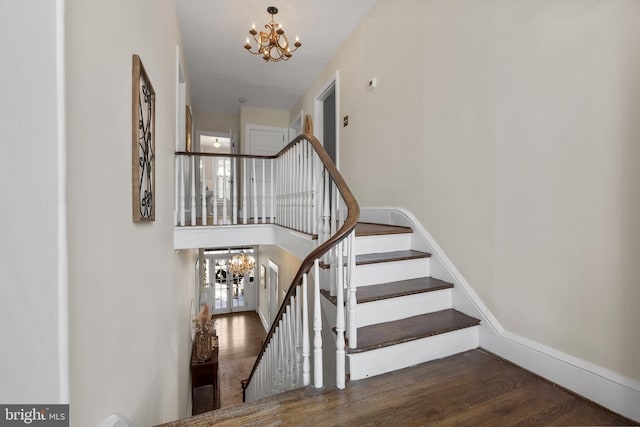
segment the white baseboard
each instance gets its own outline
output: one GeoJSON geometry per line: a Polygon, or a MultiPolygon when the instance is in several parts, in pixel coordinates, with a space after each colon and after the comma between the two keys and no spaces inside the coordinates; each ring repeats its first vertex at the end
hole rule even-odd
{"type": "Polygon", "coordinates": [[[412,227],[421,237],[431,253],[432,273],[442,270],[442,279],[452,281],[456,287],[462,291],[457,294],[469,299],[461,304],[469,309],[468,314],[481,318],[479,346],[507,360],[580,395],[629,419],[640,422],[640,382],[629,378],[587,361],[583,360],[542,344],[514,334],[506,330],[489,310],[461,273],[454,265],[442,249],[412,213],[400,207],[386,207],[372,208],[361,208],[361,221],[370,221],[412,227]]]}
{"type": "Polygon", "coordinates": [[[501,335],[497,335],[485,327],[480,334],[480,346],[485,349],[507,360],[544,378],[634,421],[640,421],[640,383],[599,366],[506,331],[501,335]]]}

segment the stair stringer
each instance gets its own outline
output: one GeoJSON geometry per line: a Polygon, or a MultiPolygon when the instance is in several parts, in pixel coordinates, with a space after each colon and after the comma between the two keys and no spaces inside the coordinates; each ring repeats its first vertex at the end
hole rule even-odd
{"type": "Polygon", "coordinates": [[[603,367],[560,351],[506,330],[489,310],[479,296],[433,238],[412,213],[402,207],[361,207],[359,221],[410,227],[414,230],[412,245],[414,249],[431,253],[430,265],[431,276],[454,284],[452,299],[453,308],[480,319],[479,332],[479,346],[505,359],[628,418],[635,421],[640,421],[640,381],[622,375],[603,367]]]}

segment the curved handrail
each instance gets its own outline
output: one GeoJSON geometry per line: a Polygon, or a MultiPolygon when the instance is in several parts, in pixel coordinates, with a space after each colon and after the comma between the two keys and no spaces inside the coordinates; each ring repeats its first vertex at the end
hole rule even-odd
{"type": "Polygon", "coordinates": [[[278,153],[273,157],[278,157],[284,153],[291,147],[304,139],[310,142],[324,166],[327,172],[336,184],[339,191],[346,205],[348,212],[347,216],[342,226],[337,232],[316,248],[303,260],[296,274],[293,279],[286,295],[264,341],[250,374],[247,379],[243,381],[243,386],[250,382],[256,370],[279,323],[283,319],[287,303],[293,295],[297,286],[301,283],[304,275],[309,272],[314,265],[314,261],[322,256],[348,236],[355,228],[359,217],[360,209],[356,200],[339,171],[322,145],[314,136],[307,134],[300,134],[278,153]]]}

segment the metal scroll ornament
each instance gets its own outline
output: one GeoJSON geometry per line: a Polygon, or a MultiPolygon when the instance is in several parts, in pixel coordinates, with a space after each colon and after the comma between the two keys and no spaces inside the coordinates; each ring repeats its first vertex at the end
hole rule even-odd
{"type": "Polygon", "coordinates": [[[133,222],[155,221],[155,96],[155,92],[144,67],[138,55],[133,55],[133,97],[132,107],[133,119],[132,123],[133,127],[132,155],[133,175],[132,179],[133,191],[133,222]]]}

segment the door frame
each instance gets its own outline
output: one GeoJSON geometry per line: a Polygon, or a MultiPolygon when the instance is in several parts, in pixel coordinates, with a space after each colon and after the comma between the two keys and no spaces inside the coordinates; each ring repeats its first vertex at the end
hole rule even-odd
{"type": "MultiPolygon", "coordinates": [[[[207,293],[211,293],[211,305],[210,309],[212,314],[221,314],[257,310],[257,290],[255,285],[258,281],[256,279],[257,261],[254,270],[254,281],[252,284],[247,275],[244,285],[244,306],[233,307],[233,293],[234,287],[233,278],[228,276],[225,278],[227,297],[227,307],[216,310],[215,303],[216,294],[215,289],[216,284],[215,271],[215,260],[220,259],[226,259],[228,263],[236,253],[229,253],[225,254],[221,253],[219,254],[203,254],[203,260],[211,259],[213,270],[208,273],[214,277],[209,277],[209,281],[211,288],[207,293]]],[[[250,255],[256,259],[257,253],[257,249],[253,246],[253,251],[250,255]]],[[[231,251],[237,248],[230,248],[231,251]]]]}
{"type": "Polygon", "coordinates": [[[335,93],[335,131],[336,139],[335,143],[336,163],[336,167],[340,170],[340,148],[340,97],[339,74],[339,70],[337,70],[319,90],[314,98],[314,122],[313,127],[316,138],[321,141],[324,147],[323,132],[323,108],[324,102],[333,89],[335,93]]]}
{"type": "Polygon", "coordinates": [[[279,280],[279,268],[277,264],[269,258],[268,261],[268,271],[267,276],[268,298],[269,302],[268,307],[268,323],[272,324],[275,317],[279,308],[278,294],[279,280]],[[272,281],[272,272],[275,276],[275,285],[272,281]],[[275,306],[275,307],[275,311],[271,308],[275,306]],[[274,306],[274,298],[275,300],[275,304],[274,306]]]}

